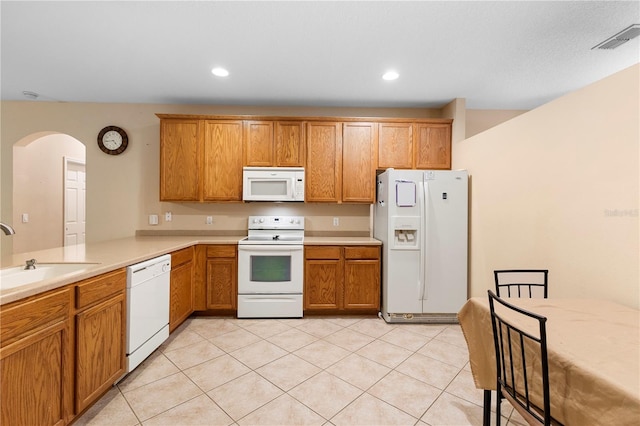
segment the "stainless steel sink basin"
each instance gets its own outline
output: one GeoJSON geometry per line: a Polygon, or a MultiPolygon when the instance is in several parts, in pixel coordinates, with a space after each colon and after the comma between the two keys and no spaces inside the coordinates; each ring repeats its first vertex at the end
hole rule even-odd
{"type": "Polygon", "coordinates": [[[43,263],[35,265],[37,269],[25,270],[23,265],[0,270],[0,290],[4,290],[61,276],[72,273],[80,272],[89,269],[98,263],[43,263]]]}

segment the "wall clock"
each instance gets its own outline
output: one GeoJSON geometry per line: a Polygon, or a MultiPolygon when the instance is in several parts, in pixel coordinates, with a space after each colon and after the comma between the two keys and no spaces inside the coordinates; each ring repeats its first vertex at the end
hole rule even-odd
{"type": "Polygon", "coordinates": [[[100,131],[97,138],[97,142],[100,149],[107,154],[112,155],[118,155],[125,151],[128,145],[128,137],[126,132],[122,128],[115,126],[107,126],[100,131]]]}

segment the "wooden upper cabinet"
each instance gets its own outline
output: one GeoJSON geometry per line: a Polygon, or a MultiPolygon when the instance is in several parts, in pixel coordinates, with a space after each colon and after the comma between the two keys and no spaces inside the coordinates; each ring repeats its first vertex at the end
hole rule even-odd
{"type": "Polygon", "coordinates": [[[231,116],[179,115],[157,114],[161,118],[160,169],[160,201],[238,202],[242,200],[242,180],[243,166],[258,167],[305,167],[305,202],[354,203],[373,203],[375,199],[375,169],[451,169],[451,119],[436,119],[378,118],[362,122],[356,118],[231,116]]]}
{"type": "Polygon", "coordinates": [[[203,152],[204,162],[203,197],[204,201],[240,201],[242,197],[242,145],[243,121],[205,120],[204,125],[204,141],[203,152]]]}
{"type": "Polygon", "coordinates": [[[245,165],[249,166],[266,167],[274,165],[274,127],[273,122],[267,121],[245,121],[244,126],[245,135],[244,140],[245,165]]]}
{"type": "Polygon", "coordinates": [[[411,169],[413,165],[413,144],[412,140],[413,130],[413,126],[411,122],[405,123],[379,123],[378,163],[378,169],[394,168],[403,169],[411,169]]]}
{"type": "Polygon", "coordinates": [[[298,121],[293,121],[289,122],[275,122],[275,165],[281,167],[300,167],[304,166],[305,152],[304,153],[305,142],[305,129],[304,122],[298,121]]]}
{"type": "Polygon", "coordinates": [[[201,178],[199,128],[199,120],[162,120],[160,130],[160,201],[196,201],[200,199],[201,178]]]}
{"type": "Polygon", "coordinates": [[[349,202],[373,203],[375,199],[375,173],[377,162],[378,125],[374,123],[345,122],[343,126],[342,183],[342,202],[349,202]]]}
{"type": "Polygon", "coordinates": [[[309,122],[307,126],[307,139],[306,150],[307,156],[305,174],[305,201],[312,202],[337,202],[341,201],[342,169],[342,123],[334,122],[309,122]]]}
{"type": "Polygon", "coordinates": [[[289,122],[283,121],[245,121],[244,146],[245,166],[260,167],[304,167],[304,121],[293,121],[289,122]]]}
{"type": "Polygon", "coordinates": [[[451,169],[451,124],[423,124],[419,123],[415,125],[414,131],[415,165],[415,169],[451,169]]]}

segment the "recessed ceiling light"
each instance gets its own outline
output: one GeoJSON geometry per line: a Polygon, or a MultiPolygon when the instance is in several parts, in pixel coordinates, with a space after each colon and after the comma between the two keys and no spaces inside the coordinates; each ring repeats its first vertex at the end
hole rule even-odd
{"type": "Polygon", "coordinates": [[[219,77],[227,77],[229,74],[228,70],[225,69],[220,67],[216,67],[211,70],[212,74],[219,77]]]}
{"type": "Polygon", "coordinates": [[[389,71],[382,75],[382,77],[383,79],[389,81],[395,80],[399,78],[399,74],[395,71],[389,71]]]}

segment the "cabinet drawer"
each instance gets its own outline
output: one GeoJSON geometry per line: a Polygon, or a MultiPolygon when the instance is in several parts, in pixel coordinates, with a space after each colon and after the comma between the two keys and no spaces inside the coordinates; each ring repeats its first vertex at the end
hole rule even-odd
{"type": "Polygon", "coordinates": [[[71,297],[70,288],[66,287],[60,290],[55,290],[43,295],[39,295],[29,300],[16,302],[3,307],[0,313],[0,336],[1,346],[4,347],[17,340],[53,324],[58,322],[67,320],[70,314],[71,297]]]}
{"type": "Polygon", "coordinates": [[[207,247],[207,257],[224,257],[231,258],[236,257],[236,246],[228,245],[213,245],[207,247]]]}
{"type": "Polygon", "coordinates": [[[76,286],[76,308],[81,309],[111,296],[126,289],[126,272],[124,268],[83,281],[76,286]]]}
{"type": "Polygon", "coordinates": [[[334,246],[306,246],[305,249],[305,259],[341,259],[341,248],[334,246]]]}
{"type": "Polygon", "coordinates": [[[379,259],[379,246],[360,246],[358,247],[345,247],[345,259],[379,259]]]}
{"type": "Polygon", "coordinates": [[[184,249],[176,251],[171,253],[171,263],[172,269],[177,267],[192,260],[193,258],[193,247],[189,247],[184,249]]]}

